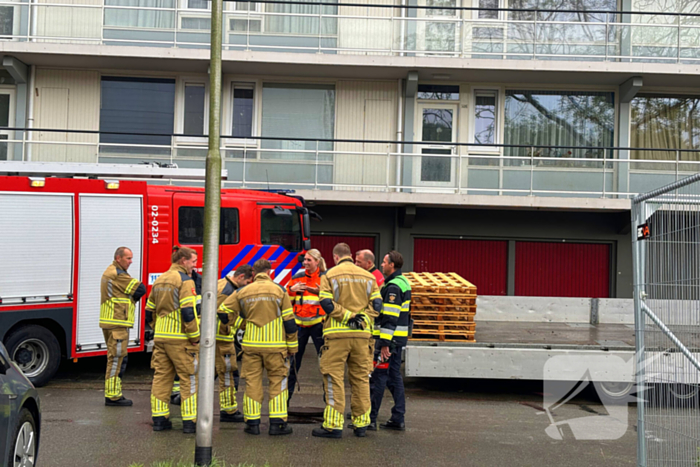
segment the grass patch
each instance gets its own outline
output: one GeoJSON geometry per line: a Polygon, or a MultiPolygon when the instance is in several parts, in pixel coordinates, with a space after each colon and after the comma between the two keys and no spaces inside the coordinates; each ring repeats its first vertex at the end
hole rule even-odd
{"type": "MultiPolygon", "coordinates": [[[[130,467],[196,467],[194,462],[181,460],[177,461],[158,461],[151,464],[133,463],[128,466],[130,467]]],[[[242,463],[238,463],[232,464],[216,458],[213,458],[210,467],[258,467],[254,464],[242,463]]],[[[267,463],[259,467],[269,467],[267,463]]]]}

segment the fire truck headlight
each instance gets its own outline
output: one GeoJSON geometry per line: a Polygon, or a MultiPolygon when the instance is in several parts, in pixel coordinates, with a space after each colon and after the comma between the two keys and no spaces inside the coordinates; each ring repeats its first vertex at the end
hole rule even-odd
{"type": "Polygon", "coordinates": [[[106,189],[111,190],[115,190],[119,188],[119,184],[120,184],[118,180],[107,180],[106,179],[105,184],[106,189]]]}
{"type": "Polygon", "coordinates": [[[30,178],[30,186],[36,188],[44,187],[45,185],[45,178],[31,177],[30,178]]]}

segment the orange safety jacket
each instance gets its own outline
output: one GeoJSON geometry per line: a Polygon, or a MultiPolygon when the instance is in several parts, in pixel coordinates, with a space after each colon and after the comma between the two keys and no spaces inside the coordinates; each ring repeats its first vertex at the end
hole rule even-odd
{"type": "Polygon", "coordinates": [[[325,313],[321,307],[319,296],[308,291],[308,287],[319,289],[322,276],[326,273],[318,269],[313,273],[309,273],[305,270],[298,271],[288,283],[287,288],[293,307],[296,322],[298,326],[310,327],[324,321],[325,313]],[[303,283],[307,285],[307,290],[303,292],[293,292],[290,288],[298,283],[303,283]]]}

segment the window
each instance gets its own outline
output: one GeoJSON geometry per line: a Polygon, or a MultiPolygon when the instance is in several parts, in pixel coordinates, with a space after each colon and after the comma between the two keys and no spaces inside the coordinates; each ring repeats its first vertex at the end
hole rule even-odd
{"type": "Polygon", "coordinates": [[[488,144],[494,144],[496,141],[496,101],[497,91],[481,91],[477,90],[474,94],[475,101],[474,106],[474,143],[485,145],[488,144]]]}
{"type": "MultiPolygon", "coordinates": [[[[204,207],[183,207],[179,207],[178,214],[179,219],[178,232],[178,239],[180,244],[199,245],[203,244],[204,228],[204,207]]],[[[220,245],[227,245],[239,243],[239,220],[238,209],[234,208],[222,208],[220,216],[220,234],[219,241],[220,245]]]]}
{"type": "Polygon", "coordinates": [[[252,129],[254,102],[254,86],[251,84],[241,84],[233,83],[233,117],[232,136],[238,138],[247,138],[252,136],[252,129]]]}
{"type": "MultiPolygon", "coordinates": [[[[154,135],[100,134],[100,143],[109,143],[137,145],[171,145],[171,136],[159,136],[163,135],[172,135],[174,124],[175,79],[113,77],[103,77],[101,83],[100,132],[145,133],[154,135]]],[[[99,151],[108,152],[162,154],[169,154],[170,148],[149,148],[102,146],[99,151]]]]}
{"type": "MultiPolygon", "coordinates": [[[[631,101],[631,146],[639,148],[700,149],[700,96],[666,95],[640,94],[631,101]]],[[[676,151],[632,151],[631,158],[636,159],[667,160],[676,160],[676,151]]],[[[680,152],[680,159],[695,161],[700,160],[699,154],[692,152],[680,152]]],[[[666,164],[646,164],[644,168],[665,170],[669,168],[666,164]]],[[[638,163],[635,168],[643,168],[638,163]]]]}
{"type": "Polygon", "coordinates": [[[279,245],[290,251],[301,251],[303,248],[302,243],[302,236],[299,215],[294,209],[288,209],[276,207],[273,209],[262,209],[261,214],[261,243],[264,245],[279,245]]]}
{"type": "Polygon", "coordinates": [[[185,85],[184,106],[184,123],[183,132],[185,135],[198,136],[204,135],[205,98],[206,94],[205,84],[188,84],[185,85]]]}
{"type": "Polygon", "coordinates": [[[324,35],[332,35],[337,34],[337,20],[338,10],[337,6],[331,5],[321,5],[299,4],[269,4],[265,5],[265,9],[268,14],[265,17],[265,31],[270,33],[287,34],[313,35],[317,37],[319,34],[324,35]],[[331,16],[323,18],[322,23],[320,23],[321,14],[331,16]]]}
{"type": "Polygon", "coordinates": [[[10,6],[2,6],[0,9],[0,37],[5,36],[12,36],[14,32],[14,7],[10,6]]]}
{"type": "Polygon", "coordinates": [[[175,14],[176,0],[105,0],[104,25],[109,26],[154,29],[173,29],[175,26],[175,14]],[[120,9],[110,8],[109,6],[132,7],[136,7],[140,9],[118,8],[120,9]]]}
{"type": "Polygon", "coordinates": [[[459,85],[430,85],[424,84],[418,86],[417,99],[435,100],[459,100],[459,85]]]}
{"type": "MultiPolygon", "coordinates": [[[[263,84],[262,108],[262,136],[267,137],[292,138],[297,137],[315,139],[333,139],[334,129],[335,92],[334,85],[286,84],[267,83],[263,84]]],[[[318,144],[314,141],[299,141],[291,140],[264,140],[260,143],[263,148],[289,150],[304,150],[315,151],[318,144]]],[[[264,152],[262,156],[266,158],[304,160],[315,160],[315,153],[304,153],[284,152],[276,153],[264,152]]],[[[319,142],[318,146],[319,150],[333,150],[333,142],[319,142]]],[[[324,154],[321,158],[329,159],[332,155],[324,154]]]]}
{"type": "MultiPolygon", "coordinates": [[[[6,94],[2,93],[4,94],[0,94],[0,127],[10,127],[10,94],[6,94]]],[[[0,160],[8,160],[8,143],[2,142],[0,145],[0,160]]],[[[0,140],[9,140],[9,132],[3,131],[0,135],[0,140]]]]}
{"type": "MultiPolygon", "coordinates": [[[[564,146],[569,148],[505,148],[505,155],[525,158],[512,161],[506,165],[529,165],[528,157],[604,158],[605,150],[590,147],[609,147],[613,144],[614,122],[614,94],[610,92],[523,91],[507,89],[505,99],[505,109],[504,140],[505,145],[564,146]]],[[[555,161],[543,161],[542,165],[561,165],[555,161]]],[[[571,166],[582,167],[584,164],[571,162],[571,166]]]]}
{"type": "Polygon", "coordinates": [[[499,8],[499,0],[479,0],[478,4],[480,8],[485,8],[485,10],[478,10],[478,19],[498,19],[499,15],[499,11],[495,10],[495,9],[499,8]]]}

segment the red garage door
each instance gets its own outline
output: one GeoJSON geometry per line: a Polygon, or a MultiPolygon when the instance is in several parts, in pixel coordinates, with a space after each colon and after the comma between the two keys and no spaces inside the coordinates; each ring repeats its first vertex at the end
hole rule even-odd
{"type": "Polygon", "coordinates": [[[597,298],[609,298],[610,264],[610,245],[599,244],[531,242],[516,242],[515,283],[515,295],[524,296],[586,297],[597,298]]]}
{"type": "MultiPolygon", "coordinates": [[[[332,248],[338,243],[347,243],[350,247],[354,257],[355,252],[362,249],[368,249],[376,253],[375,248],[375,243],[376,237],[372,236],[345,236],[323,235],[311,235],[311,242],[312,248],[318,249],[321,253],[326,262],[328,269],[334,265],[332,254],[332,248]]],[[[382,260],[377,260],[376,263],[380,264],[382,260]]]]}
{"type": "Polygon", "coordinates": [[[478,294],[483,295],[506,295],[507,265],[507,241],[429,239],[419,238],[414,240],[414,272],[455,272],[476,285],[478,294]]]}

